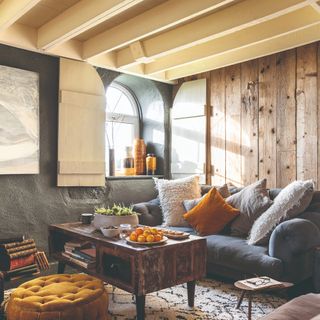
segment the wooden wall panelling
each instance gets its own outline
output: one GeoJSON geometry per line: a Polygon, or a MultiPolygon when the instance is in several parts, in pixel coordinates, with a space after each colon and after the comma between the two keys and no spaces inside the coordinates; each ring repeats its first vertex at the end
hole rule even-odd
{"type": "Polygon", "coordinates": [[[276,178],[277,174],[276,169],[276,55],[264,57],[259,59],[259,178],[268,178],[268,187],[272,188],[276,186],[276,178]]]}
{"type": "Polygon", "coordinates": [[[241,114],[240,103],[241,99],[240,88],[240,65],[235,65],[226,68],[225,72],[226,80],[226,153],[226,182],[229,182],[237,186],[242,186],[241,163],[241,114]]]}
{"type": "Polygon", "coordinates": [[[284,187],[296,179],[296,102],[295,98],[296,78],[296,49],[283,52],[276,55],[276,74],[277,92],[276,96],[277,102],[276,118],[277,150],[276,177],[277,183],[277,187],[284,187]]]}
{"type": "Polygon", "coordinates": [[[258,91],[258,60],[254,60],[241,64],[241,167],[242,183],[247,186],[257,180],[259,176],[258,169],[258,98],[259,100],[258,91]]]}
{"type": "Polygon", "coordinates": [[[317,169],[318,127],[317,96],[317,44],[311,44],[297,49],[297,86],[296,90],[297,110],[297,179],[313,179],[317,182],[317,169]]]}
{"type": "Polygon", "coordinates": [[[221,185],[225,183],[226,171],[226,142],[225,103],[225,69],[223,68],[211,72],[211,84],[210,88],[211,98],[211,103],[213,107],[213,115],[211,118],[211,162],[213,166],[212,181],[212,185],[221,185]]]}

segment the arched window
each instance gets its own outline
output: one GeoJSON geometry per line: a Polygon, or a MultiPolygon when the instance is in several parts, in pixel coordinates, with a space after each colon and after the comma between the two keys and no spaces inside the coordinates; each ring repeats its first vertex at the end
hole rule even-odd
{"type": "Polygon", "coordinates": [[[140,110],[137,100],[133,94],[126,88],[120,84],[113,82],[108,88],[106,94],[106,127],[105,131],[106,137],[106,171],[107,175],[122,175],[122,160],[125,156],[126,147],[132,147],[134,139],[139,138],[140,110]],[[114,162],[115,172],[110,172],[112,167],[110,165],[114,156],[114,162]]]}

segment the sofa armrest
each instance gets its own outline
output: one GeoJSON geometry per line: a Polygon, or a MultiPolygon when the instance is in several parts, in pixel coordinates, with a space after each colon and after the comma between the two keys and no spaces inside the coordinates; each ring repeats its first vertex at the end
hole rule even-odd
{"type": "Polygon", "coordinates": [[[145,225],[152,226],[161,225],[163,221],[162,215],[162,211],[160,206],[160,202],[158,198],[146,202],[138,203],[133,205],[133,210],[138,213],[139,213],[139,223],[143,225],[145,225]]]}
{"type": "Polygon", "coordinates": [[[269,244],[269,256],[280,259],[284,262],[288,262],[292,261],[293,257],[298,254],[308,251],[310,249],[320,245],[320,231],[316,225],[310,221],[303,219],[299,218],[295,218],[281,223],[275,229],[272,233],[269,244]]]}

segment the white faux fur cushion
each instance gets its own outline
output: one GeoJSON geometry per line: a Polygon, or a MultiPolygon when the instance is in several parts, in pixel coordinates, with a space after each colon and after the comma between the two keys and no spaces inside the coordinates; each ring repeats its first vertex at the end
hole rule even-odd
{"type": "Polygon", "coordinates": [[[303,212],[309,205],[312,199],[314,190],[313,181],[309,180],[307,181],[294,181],[282,190],[274,200],[274,201],[270,208],[263,213],[254,223],[250,232],[248,243],[252,245],[255,244],[263,244],[269,238],[267,238],[275,227],[282,221],[290,219],[303,212]]]}
{"type": "Polygon", "coordinates": [[[200,198],[201,194],[201,191],[199,183],[199,176],[191,176],[189,177],[175,180],[155,179],[154,180],[159,193],[160,204],[162,209],[163,214],[164,226],[178,226],[183,227],[188,226],[188,223],[184,220],[183,215],[186,212],[183,205],[183,201],[189,199],[193,199],[200,198]]]}

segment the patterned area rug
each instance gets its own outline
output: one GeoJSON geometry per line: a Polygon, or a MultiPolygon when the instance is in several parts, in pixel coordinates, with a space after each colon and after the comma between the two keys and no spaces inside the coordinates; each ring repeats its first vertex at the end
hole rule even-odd
{"type": "MultiPolygon", "coordinates": [[[[187,290],[186,285],[181,285],[166,289],[147,295],[146,300],[146,320],[224,320],[247,320],[247,312],[248,304],[245,297],[239,310],[234,309],[240,292],[233,285],[210,279],[208,279],[197,283],[195,297],[195,308],[189,308],[187,301],[187,290]]],[[[116,320],[134,320],[136,313],[134,299],[132,295],[120,289],[107,285],[106,287],[110,295],[109,312],[110,314],[109,319],[116,320]]],[[[274,309],[286,302],[286,300],[276,295],[266,294],[267,293],[253,295],[252,312],[252,319],[255,320],[270,312],[274,309]]],[[[10,295],[10,290],[7,290],[6,296],[10,295]]]]}

